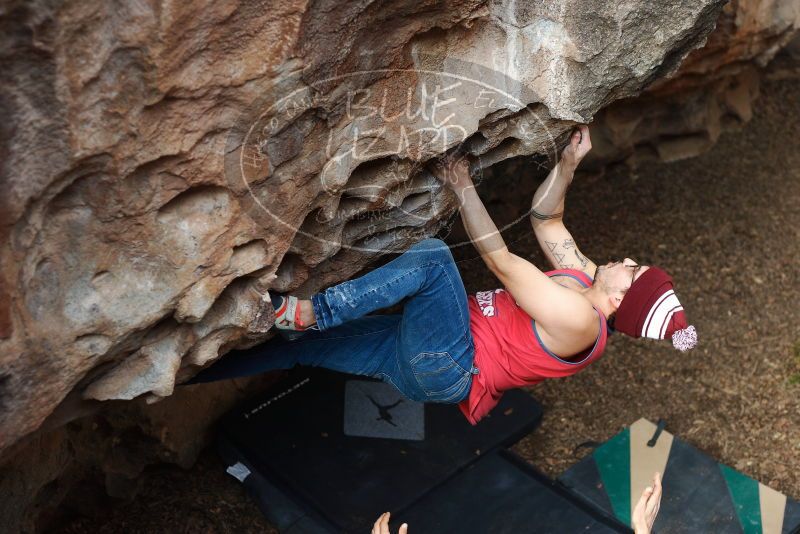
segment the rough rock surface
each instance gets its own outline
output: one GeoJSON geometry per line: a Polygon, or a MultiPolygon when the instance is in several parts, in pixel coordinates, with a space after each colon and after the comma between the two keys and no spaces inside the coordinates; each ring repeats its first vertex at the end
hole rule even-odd
{"type": "Polygon", "coordinates": [[[792,39],[796,39],[800,28],[800,3],[796,0],[734,0],[724,7],[714,31],[709,35],[706,45],[690,54],[673,77],[657,81],[636,98],[617,101],[596,114],[593,132],[593,151],[587,163],[597,170],[620,160],[635,168],[639,161],[653,158],[670,161],[696,156],[712,147],[723,131],[738,127],[752,118],[752,104],[759,92],[760,69],[770,62],[792,39]]]}
{"type": "Polygon", "coordinates": [[[173,392],[174,385],[231,348],[263,340],[274,316],[262,299],[266,288],[308,293],[352,274],[380,253],[401,248],[445,225],[453,210],[451,201],[421,169],[421,163],[456,145],[480,157],[481,167],[520,153],[550,155],[573,123],[594,117],[595,165],[650,155],[670,159],[702,150],[720,129],[745,119],[758,87],[754,67],[767,62],[798,28],[798,5],[792,0],[735,0],[725,7],[706,47],[689,54],[674,77],[668,77],[714,25],[721,3],[683,0],[669,3],[553,0],[532,7],[519,2],[402,3],[186,2],[52,2],[5,2],[0,9],[0,313],[0,450],[6,449],[0,472],[0,515],[8,529],[32,530],[65,498],[79,508],[89,498],[77,481],[99,472],[108,495],[129,495],[145,464],[164,461],[190,465],[210,423],[248,389],[225,383],[173,392]],[[110,407],[104,413],[62,425],[100,406],[110,407]],[[43,423],[48,430],[19,441],[43,423]],[[143,404],[171,396],[153,407],[143,404]],[[650,84],[643,97],[630,99],[650,84]]]}
{"type": "Polygon", "coordinates": [[[0,99],[3,189],[0,300],[0,450],[37,428],[69,395],[99,400],[166,397],[177,382],[230,349],[263,340],[272,321],[266,289],[307,293],[353,274],[379,253],[404,247],[444,226],[454,209],[453,201],[420,165],[456,145],[480,157],[482,166],[519,154],[551,154],[575,121],[588,121],[601,108],[673,72],[714,26],[723,0],[684,0],[662,5],[641,0],[577,2],[499,3],[241,2],[9,2],[0,9],[2,72],[0,99]]]}

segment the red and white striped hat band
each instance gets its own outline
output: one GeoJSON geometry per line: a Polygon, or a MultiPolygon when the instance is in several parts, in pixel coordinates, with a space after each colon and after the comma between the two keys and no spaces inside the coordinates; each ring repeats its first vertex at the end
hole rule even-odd
{"type": "Polygon", "coordinates": [[[671,277],[660,268],[651,266],[632,285],[623,299],[616,313],[615,329],[635,338],[644,337],[655,339],[671,338],[674,347],[684,352],[694,347],[697,342],[697,334],[694,326],[688,326],[684,310],[675,294],[671,277]]]}

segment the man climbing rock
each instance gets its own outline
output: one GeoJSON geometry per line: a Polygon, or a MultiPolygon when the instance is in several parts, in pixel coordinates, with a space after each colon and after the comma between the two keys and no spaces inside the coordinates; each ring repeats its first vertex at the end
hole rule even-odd
{"type": "Polygon", "coordinates": [[[598,266],[583,255],[563,223],[564,199],[576,167],[592,147],[587,125],[573,132],[560,160],[534,194],[530,218],[538,241],[555,271],[544,272],[526,260],[510,252],[479,197],[471,179],[467,159],[451,157],[438,165],[432,172],[458,196],[463,225],[485,263],[505,287],[468,297],[448,247],[441,240],[426,239],[385,265],[358,278],[326,289],[307,300],[275,296],[276,327],[300,337],[291,341],[273,340],[249,351],[229,355],[192,379],[193,384],[303,365],[315,366],[383,379],[414,401],[457,403],[471,424],[475,424],[495,406],[505,390],[574,374],[598,359],[604,351],[612,322],[613,328],[633,337],[670,338],[676,348],[686,351],[695,345],[697,337],[675,295],[670,276],[657,267],[640,265],[628,258],[598,266]],[[406,299],[402,315],[368,315],[394,305],[406,299]]]}

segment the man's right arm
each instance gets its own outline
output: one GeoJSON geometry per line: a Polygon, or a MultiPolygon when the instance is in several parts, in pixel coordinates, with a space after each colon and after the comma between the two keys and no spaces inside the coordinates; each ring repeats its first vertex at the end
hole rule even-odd
{"type": "Polygon", "coordinates": [[[557,269],[576,269],[584,272],[591,277],[595,276],[596,265],[581,253],[571,234],[564,225],[563,218],[566,192],[573,179],[575,169],[580,161],[591,148],[588,126],[582,126],[572,135],[569,145],[564,149],[561,159],[536,191],[532,201],[530,218],[537,240],[551,265],[557,269]]]}
{"type": "Polygon", "coordinates": [[[597,315],[588,301],[577,293],[555,283],[533,264],[509,251],[500,233],[483,205],[471,180],[466,159],[452,159],[448,158],[432,172],[455,193],[460,203],[460,211],[465,230],[487,266],[500,281],[522,309],[537,322],[546,344],[557,353],[571,355],[581,350],[597,338],[597,315]]]}

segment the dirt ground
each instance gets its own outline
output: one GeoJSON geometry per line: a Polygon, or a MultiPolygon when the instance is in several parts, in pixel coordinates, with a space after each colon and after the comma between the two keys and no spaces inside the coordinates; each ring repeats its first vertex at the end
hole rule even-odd
{"type": "MultiPolygon", "coordinates": [[[[627,256],[665,268],[674,276],[677,292],[700,336],[699,346],[685,356],[666,344],[614,335],[603,358],[576,376],[539,385],[529,390],[546,408],[541,426],[517,445],[515,450],[550,476],[558,475],[587,452],[574,452],[577,445],[588,440],[603,441],[639,418],[665,419],[669,430],[723,462],[798,500],[800,496],[800,279],[800,87],[797,78],[765,81],[753,120],[740,131],[726,132],[712,151],[694,159],[672,163],[650,163],[634,171],[621,167],[600,176],[576,178],[568,197],[566,222],[585,254],[599,263],[627,256]]],[[[136,501],[115,506],[103,520],[76,519],[60,527],[59,532],[263,532],[272,530],[251,500],[209,449],[190,472],[167,466],[150,472],[136,501]]],[[[491,185],[494,191],[518,190],[519,206],[487,194],[489,211],[499,218],[526,211],[536,180],[525,164],[491,185]]],[[[456,250],[467,291],[495,288],[498,284],[469,249],[456,250]]],[[[527,222],[511,227],[506,237],[512,251],[545,266],[527,222]]]]}

